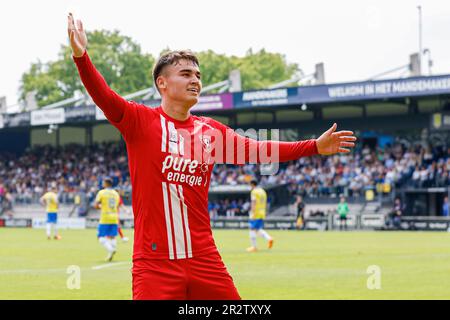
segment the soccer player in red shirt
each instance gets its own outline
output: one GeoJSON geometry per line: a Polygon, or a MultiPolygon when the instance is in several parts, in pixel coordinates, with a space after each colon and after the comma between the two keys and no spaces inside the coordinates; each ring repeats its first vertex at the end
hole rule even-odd
{"type": "Polygon", "coordinates": [[[95,103],[104,113],[109,122],[121,132],[127,145],[129,168],[132,185],[132,204],[135,223],[132,280],[133,299],[176,299],[180,300],[227,299],[240,299],[238,292],[220,256],[213,239],[208,210],[208,194],[211,172],[215,163],[243,164],[247,162],[270,163],[287,161],[317,154],[333,154],[339,152],[349,152],[356,139],[351,131],[336,132],[336,123],[318,139],[294,142],[257,141],[237,134],[226,126],[210,118],[191,115],[190,110],[198,101],[202,86],[198,59],[189,51],[170,52],[162,56],[155,65],[153,72],[154,82],[162,97],[161,107],[152,108],[133,102],[126,101],[111,89],[91,62],[87,52],[87,38],[80,20],[75,23],[73,16],[68,14],[68,31],[74,59],[83,83],[95,103]]]}

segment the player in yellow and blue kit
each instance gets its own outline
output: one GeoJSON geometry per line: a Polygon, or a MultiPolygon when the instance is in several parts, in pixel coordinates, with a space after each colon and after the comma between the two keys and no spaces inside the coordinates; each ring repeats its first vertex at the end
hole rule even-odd
{"type": "Polygon", "coordinates": [[[268,241],[268,249],[272,248],[273,244],[273,240],[271,236],[263,229],[264,225],[264,220],[266,216],[267,204],[267,194],[263,188],[257,187],[257,183],[255,179],[250,182],[251,188],[251,207],[249,221],[250,234],[251,246],[246,250],[249,252],[256,252],[257,250],[256,238],[257,234],[264,238],[268,241]]]}
{"type": "Polygon", "coordinates": [[[47,237],[50,241],[52,228],[54,233],[54,239],[58,240],[62,239],[61,238],[58,233],[57,226],[58,205],[58,201],[57,188],[56,183],[52,183],[45,194],[40,198],[40,203],[46,207],[47,215],[47,220],[46,229],[47,237]]]}
{"type": "Polygon", "coordinates": [[[103,181],[103,185],[104,189],[100,190],[97,195],[93,206],[97,209],[101,209],[101,214],[98,229],[98,238],[100,243],[105,247],[108,252],[107,261],[112,261],[113,257],[116,252],[117,243],[115,239],[118,233],[119,216],[118,212],[120,197],[116,191],[112,189],[112,180],[106,177],[103,181]]]}

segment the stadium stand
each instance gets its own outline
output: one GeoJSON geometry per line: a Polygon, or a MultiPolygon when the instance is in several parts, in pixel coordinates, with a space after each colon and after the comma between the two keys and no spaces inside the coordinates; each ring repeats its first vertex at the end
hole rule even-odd
{"type": "MultiPolygon", "coordinates": [[[[383,196],[392,199],[396,189],[409,185],[418,188],[445,187],[449,185],[450,159],[450,146],[446,144],[437,145],[416,143],[404,139],[382,148],[378,146],[374,149],[364,146],[351,155],[339,155],[331,157],[320,157],[304,158],[281,165],[279,173],[271,176],[260,175],[259,165],[250,165],[240,166],[217,165],[214,169],[210,187],[228,185],[246,185],[255,175],[262,186],[286,185],[293,200],[294,194],[300,194],[313,205],[308,207],[311,212],[319,211],[328,212],[335,205],[326,203],[326,199],[334,199],[342,193],[357,202],[351,208],[351,212],[370,211],[377,212],[376,207],[370,210],[371,203],[366,208],[364,199],[368,190],[372,190],[375,197],[383,196]]],[[[114,187],[120,190],[128,206],[131,192],[125,146],[121,143],[110,142],[93,145],[89,147],[73,144],[59,147],[39,146],[27,149],[23,154],[17,156],[11,153],[0,153],[1,200],[8,189],[14,200],[14,205],[36,204],[48,184],[52,181],[58,181],[60,202],[71,206],[78,188],[84,189],[91,202],[102,183],[102,177],[109,176],[113,178],[114,187]]],[[[235,217],[248,215],[249,204],[248,197],[242,196],[234,199],[225,197],[210,203],[211,216],[235,217]]],[[[279,209],[277,214],[293,214],[290,203],[282,203],[272,209],[284,207],[284,211],[279,209]]]]}
{"type": "MultiPolygon", "coordinates": [[[[405,215],[430,219],[441,218],[443,197],[450,192],[450,148],[450,74],[334,84],[322,84],[294,87],[211,94],[200,97],[198,109],[192,111],[213,118],[231,127],[254,132],[245,134],[253,137],[257,130],[278,130],[280,140],[288,141],[315,138],[335,121],[339,129],[352,129],[360,140],[352,154],[327,157],[317,156],[281,164],[276,175],[262,175],[262,166],[250,164],[242,166],[216,165],[212,174],[209,195],[209,210],[213,219],[246,220],[249,203],[248,182],[255,177],[268,193],[269,211],[268,218],[275,217],[292,220],[297,211],[293,205],[296,193],[303,195],[307,213],[321,229],[325,225],[323,220],[333,215],[340,195],[346,196],[350,210],[350,225],[371,226],[390,210],[395,197],[400,196],[405,204],[405,215]]],[[[125,205],[130,205],[131,191],[127,165],[126,147],[118,131],[108,123],[99,108],[86,101],[80,105],[37,110],[14,114],[1,114],[3,126],[0,130],[0,189],[1,213],[6,214],[12,204],[15,217],[34,207],[47,184],[57,180],[62,207],[68,206],[68,213],[78,192],[82,191],[91,202],[105,176],[111,176],[124,199],[125,205]]],[[[425,228],[445,230],[450,226],[450,221],[427,220],[425,228]]],[[[136,100],[152,107],[159,106],[160,100],[136,100]]],[[[287,225],[283,221],[273,226],[283,228],[287,225]]],[[[424,221],[417,221],[416,228],[422,228],[424,221]]],[[[220,220],[214,227],[227,227],[220,220]]],[[[230,227],[247,225],[233,222],[230,227]]],[[[92,210],[88,217],[95,216],[96,211],[92,210]]],[[[334,222],[330,220],[325,223],[330,227],[334,222]]],[[[32,211],[43,210],[37,206],[32,211]]]]}

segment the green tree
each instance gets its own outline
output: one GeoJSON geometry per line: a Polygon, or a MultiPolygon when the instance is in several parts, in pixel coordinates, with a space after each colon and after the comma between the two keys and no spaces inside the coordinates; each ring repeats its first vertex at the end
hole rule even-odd
{"type": "MultiPolygon", "coordinates": [[[[134,42],[130,37],[122,35],[117,31],[98,30],[87,33],[89,41],[88,49],[91,59],[112,89],[123,95],[138,91],[153,86],[153,81],[151,72],[155,61],[154,57],[149,54],[142,53],[140,45],[134,42]]],[[[242,90],[259,89],[266,88],[270,85],[290,78],[298,69],[298,65],[286,61],[285,56],[279,53],[270,53],[263,49],[254,53],[250,48],[244,57],[230,56],[216,53],[211,50],[197,52],[202,73],[202,80],[204,87],[227,79],[232,70],[237,69],[241,70],[242,90]]],[[[61,45],[57,60],[46,63],[39,61],[32,64],[29,70],[22,75],[20,91],[21,100],[24,101],[27,93],[31,91],[36,91],[36,99],[40,107],[69,98],[73,97],[75,90],[85,91],[78,75],[76,67],[72,59],[72,51],[69,45],[61,45]]],[[[160,53],[163,54],[171,49],[167,48],[160,53]]]]}
{"type": "Polygon", "coordinates": [[[202,81],[204,86],[216,83],[224,80],[228,78],[230,72],[235,69],[239,69],[241,73],[242,85],[243,90],[259,89],[266,88],[270,85],[291,78],[299,68],[297,64],[287,62],[284,55],[277,53],[270,53],[262,49],[254,54],[250,48],[244,57],[228,56],[217,54],[210,50],[197,53],[199,60],[202,73],[202,81]]]}
{"type": "MultiPolygon", "coordinates": [[[[129,37],[121,35],[118,31],[101,31],[86,32],[90,43],[88,48],[91,59],[112,89],[124,95],[152,86],[153,82],[151,74],[152,67],[155,61],[152,55],[142,53],[140,45],[136,43],[129,37]]],[[[20,96],[23,102],[27,93],[33,90],[37,91],[36,98],[40,107],[72,97],[76,90],[85,91],[79,77],[72,56],[71,48],[66,45],[62,45],[56,61],[45,63],[39,61],[32,64],[28,72],[24,73],[21,80],[20,96]]]]}
{"type": "Polygon", "coordinates": [[[229,76],[229,73],[237,67],[233,63],[232,58],[227,56],[223,54],[217,54],[211,50],[196,53],[200,64],[200,68],[202,73],[202,83],[204,87],[216,83],[226,80],[229,76]]]}
{"type": "Polygon", "coordinates": [[[241,71],[242,87],[243,90],[259,89],[266,88],[272,84],[291,78],[299,68],[297,64],[291,63],[287,63],[285,56],[279,53],[273,53],[267,52],[263,49],[255,53],[250,49],[243,58],[233,58],[236,68],[241,71]]]}

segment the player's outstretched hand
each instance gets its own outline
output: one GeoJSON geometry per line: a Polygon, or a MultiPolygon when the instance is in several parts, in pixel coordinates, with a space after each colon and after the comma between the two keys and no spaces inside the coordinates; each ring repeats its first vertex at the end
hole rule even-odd
{"type": "Polygon", "coordinates": [[[324,155],[331,155],[337,153],[346,153],[350,152],[350,148],[355,146],[354,140],[355,142],[357,139],[352,131],[341,131],[335,132],[337,127],[335,122],[332,127],[322,134],[316,141],[316,143],[319,154],[324,155]]]}
{"type": "Polygon", "coordinates": [[[82,24],[81,20],[77,20],[75,26],[75,21],[72,13],[69,13],[68,18],[68,33],[73,54],[76,57],[81,57],[84,53],[87,47],[87,37],[82,24]]]}

